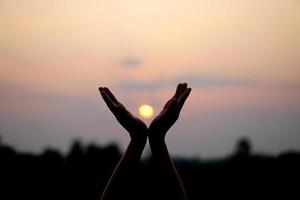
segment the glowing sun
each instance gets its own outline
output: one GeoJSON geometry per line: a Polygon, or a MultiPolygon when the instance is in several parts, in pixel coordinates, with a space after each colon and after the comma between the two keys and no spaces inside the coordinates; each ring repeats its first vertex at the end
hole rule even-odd
{"type": "Polygon", "coordinates": [[[139,107],[139,112],[140,116],[144,117],[145,118],[151,118],[153,115],[154,111],[152,107],[153,106],[151,106],[147,104],[144,104],[139,107]]]}

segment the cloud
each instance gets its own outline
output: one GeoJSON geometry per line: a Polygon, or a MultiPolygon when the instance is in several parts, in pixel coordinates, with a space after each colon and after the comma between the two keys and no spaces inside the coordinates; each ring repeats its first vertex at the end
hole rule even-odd
{"type": "Polygon", "coordinates": [[[132,68],[137,67],[141,64],[141,60],[135,57],[129,57],[131,58],[127,58],[121,61],[120,64],[122,66],[128,68],[132,68]]]}
{"type": "Polygon", "coordinates": [[[126,80],[119,83],[119,87],[122,89],[127,90],[156,90],[168,87],[173,86],[181,82],[186,82],[194,87],[249,87],[253,87],[257,86],[261,84],[261,81],[255,79],[251,79],[228,77],[224,77],[205,75],[188,75],[186,76],[176,77],[172,79],[159,79],[152,82],[147,82],[130,80],[126,80]]]}
{"type": "Polygon", "coordinates": [[[300,82],[276,82],[278,83],[273,83],[273,86],[280,89],[287,90],[299,90],[300,92],[300,82]]]}
{"type": "Polygon", "coordinates": [[[227,77],[216,76],[208,75],[198,75],[190,74],[190,75],[175,77],[176,78],[166,79],[162,78],[151,82],[147,82],[135,80],[126,80],[119,82],[118,87],[122,89],[130,91],[153,90],[159,90],[165,88],[172,87],[177,84],[181,82],[186,82],[194,88],[213,88],[236,87],[244,87],[242,88],[259,87],[282,90],[287,90],[300,91],[300,82],[282,81],[277,81],[277,82],[265,80],[253,79],[249,78],[227,77]]]}

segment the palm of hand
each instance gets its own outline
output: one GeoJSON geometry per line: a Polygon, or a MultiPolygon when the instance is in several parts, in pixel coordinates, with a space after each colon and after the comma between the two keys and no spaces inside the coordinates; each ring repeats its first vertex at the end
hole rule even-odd
{"type": "Polygon", "coordinates": [[[179,117],[180,112],[185,102],[191,91],[191,88],[187,88],[187,83],[182,83],[184,84],[178,84],[176,91],[174,95],[165,105],[163,109],[159,114],[158,116],[154,118],[154,119],[150,125],[149,130],[149,137],[151,137],[164,138],[166,133],[177,120],[179,117]]]}
{"type": "Polygon", "coordinates": [[[143,121],[133,115],[126,109],[124,105],[120,103],[108,88],[104,87],[105,88],[100,87],[99,90],[105,102],[118,121],[129,133],[131,138],[140,140],[141,139],[146,139],[148,133],[150,137],[164,138],[166,133],[173,124],[175,123],[179,116],[181,110],[185,102],[191,91],[191,88],[187,88],[187,83],[180,83],[177,87],[176,91],[174,95],[165,105],[163,109],[159,114],[151,123],[148,131],[147,127],[143,121]]]}
{"type": "Polygon", "coordinates": [[[99,89],[102,96],[105,102],[118,121],[129,133],[131,138],[134,139],[145,139],[147,136],[147,126],[138,118],[133,115],[126,109],[124,105],[119,102],[114,96],[108,88],[104,88],[100,87],[99,89]]]}

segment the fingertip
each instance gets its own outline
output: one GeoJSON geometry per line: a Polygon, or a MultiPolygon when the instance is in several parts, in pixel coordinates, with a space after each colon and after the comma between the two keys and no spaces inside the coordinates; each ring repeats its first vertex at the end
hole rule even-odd
{"type": "Polygon", "coordinates": [[[181,90],[181,87],[182,89],[183,83],[179,83],[178,86],[181,90]]]}
{"type": "Polygon", "coordinates": [[[180,83],[179,83],[176,88],[176,94],[177,92],[180,93],[182,84],[180,83]]]}
{"type": "Polygon", "coordinates": [[[110,94],[112,94],[109,88],[105,87],[104,86],[104,90],[110,94]]]}
{"type": "Polygon", "coordinates": [[[182,95],[179,101],[181,102],[182,100],[184,102],[188,97],[190,95],[191,89],[192,88],[187,88],[183,94],[182,95]]]}
{"type": "Polygon", "coordinates": [[[184,85],[184,83],[180,83],[180,84],[177,85],[182,89],[184,85]]]}
{"type": "Polygon", "coordinates": [[[98,90],[101,92],[103,89],[103,87],[99,87],[98,90]]]}

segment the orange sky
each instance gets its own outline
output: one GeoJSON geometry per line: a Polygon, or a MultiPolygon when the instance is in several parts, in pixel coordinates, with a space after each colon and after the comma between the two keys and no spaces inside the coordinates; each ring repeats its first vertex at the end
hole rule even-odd
{"type": "MultiPolygon", "coordinates": [[[[176,154],[194,154],[216,155],[229,151],[233,142],[242,135],[246,135],[258,145],[258,149],[274,152],[288,148],[297,147],[295,140],[300,142],[300,136],[296,136],[300,126],[293,123],[300,115],[300,108],[298,104],[300,96],[300,3],[296,0],[247,0],[177,1],[153,1],[141,0],[123,1],[45,0],[41,1],[25,0],[5,0],[0,3],[0,90],[2,94],[0,102],[1,113],[0,120],[1,134],[5,140],[23,149],[36,150],[48,145],[57,145],[65,150],[70,139],[78,136],[88,140],[107,142],[114,140],[126,144],[126,134],[119,138],[118,134],[98,136],[96,128],[107,130],[95,121],[86,123],[87,136],[80,134],[82,128],[70,128],[78,123],[79,119],[66,119],[78,112],[84,113],[95,112],[91,115],[105,121],[113,120],[101,101],[96,90],[99,85],[106,85],[113,89],[127,106],[135,112],[141,103],[151,103],[158,111],[174,90],[178,81],[187,81],[194,89],[182,117],[187,120],[191,116],[202,119],[201,112],[206,113],[204,132],[213,132],[203,137],[212,143],[216,142],[216,150],[197,147],[176,150],[180,137],[175,135],[172,143],[176,154]],[[232,120],[238,117],[245,128],[234,132],[229,122],[218,124],[208,124],[211,117],[219,118],[228,114],[232,120]],[[248,110],[252,110],[254,116],[266,116],[260,120],[270,121],[264,129],[251,129],[255,121],[250,123],[247,117],[248,110]],[[278,126],[277,119],[283,112],[286,117],[282,121],[282,133],[286,127],[290,127],[287,136],[281,134],[273,135],[271,133],[278,126]],[[268,146],[266,141],[270,133],[276,139],[268,146]],[[65,132],[61,135],[49,136],[50,131],[65,132]],[[218,142],[224,140],[227,146],[219,147],[218,142]],[[92,104],[95,110],[100,107],[104,112],[97,112],[90,108],[92,104]],[[266,133],[263,140],[257,135],[261,132],[266,133]],[[33,136],[39,138],[35,143],[30,142],[33,136]],[[253,131],[257,132],[256,136],[250,135],[253,131]],[[232,111],[240,114],[231,116],[232,111]],[[60,112],[65,108],[65,116],[60,112]],[[280,144],[283,136],[286,141],[280,144]],[[62,117],[56,122],[57,115],[62,117]],[[219,135],[222,131],[223,126],[224,135],[219,135]],[[60,138],[65,142],[59,143],[60,138]],[[216,126],[218,130],[210,127],[216,126]]],[[[198,133],[202,128],[197,127],[185,142],[202,138],[198,133]]],[[[111,128],[106,127],[108,132],[118,132],[117,124],[110,122],[111,128]]],[[[179,129],[189,130],[190,122],[180,122],[179,129]]]]}

